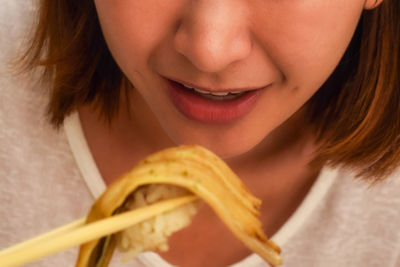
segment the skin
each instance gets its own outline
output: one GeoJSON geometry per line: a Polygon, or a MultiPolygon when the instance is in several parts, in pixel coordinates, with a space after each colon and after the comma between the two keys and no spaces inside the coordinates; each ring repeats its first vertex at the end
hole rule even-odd
{"type": "MultiPolygon", "coordinates": [[[[373,0],[302,0],[178,0],[174,1],[156,0],[95,0],[100,22],[106,41],[115,60],[133,85],[127,97],[122,95],[119,114],[109,126],[101,120],[95,110],[90,106],[81,107],[79,111],[84,131],[90,148],[104,180],[109,184],[147,154],[166,147],[181,144],[200,144],[210,149],[226,160],[252,191],[266,203],[275,203],[262,206],[262,220],[268,235],[273,234],[296,209],[318,175],[319,169],[307,166],[317,146],[314,142],[312,133],[304,121],[303,106],[331,75],[349,44],[363,10],[373,8],[381,2],[373,0]],[[163,77],[182,80],[213,89],[267,86],[251,111],[243,118],[232,123],[208,124],[189,119],[177,110],[167,96],[163,77]]],[[[202,209],[191,227],[173,237],[171,241],[171,252],[162,255],[171,262],[183,266],[224,266],[242,258],[250,253],[226,231],[215,216],[206,209],[202,209]],[[200,230],[202,238],[193,239],[200,230]],[[212,256],[212,262],[204,260],[212,256]]]]}

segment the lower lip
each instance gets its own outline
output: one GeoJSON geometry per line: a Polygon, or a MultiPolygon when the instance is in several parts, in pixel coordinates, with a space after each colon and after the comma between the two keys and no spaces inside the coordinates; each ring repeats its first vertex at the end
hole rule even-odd
{"type": "Polygon", "coordinates": [[[205,98],[196,93],[192,90],[188,89],[177,83],[167,79],[168,87],[168,91],[172,102],[179,111],[188,118],[194,120],[205,123],[211,123],[215,124],[230,123],[242,118],[251,111],[260,95],[262,89],[253,90],[248,92],[237,98],[228,100],[213,100],[205,98]]]}

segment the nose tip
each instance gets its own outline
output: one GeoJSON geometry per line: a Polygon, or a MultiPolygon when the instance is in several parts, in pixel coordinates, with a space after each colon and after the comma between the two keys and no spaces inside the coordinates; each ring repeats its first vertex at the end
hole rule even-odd
{"type": "Polygon", "coordinates": [[[242,8],[236,5],[231,1],[220,1],[218,5],[205,4],[193,8],[181,21],[174,37],[174,49],[192,63],[195,67],[201,71],[211,73],[222,71],[233,63],[240,61],[249,56],[252,46],[250,35],[245,22],[247,20],[246,15],[242,8]]]}
{"type": "Polygon", "coordinates": [[[204,72],[214,73],[222,70],[234,63],[244,59],[250,54],[251,48],[251,44],[246,37],[236,36],[232,38],[225,38],[221,36],[216,37],[210,36],[204,36],[204,37],[185,34],[182,32],[177,34],[175,40],[175,50],[187,59],[198,69],[204,72]]]}

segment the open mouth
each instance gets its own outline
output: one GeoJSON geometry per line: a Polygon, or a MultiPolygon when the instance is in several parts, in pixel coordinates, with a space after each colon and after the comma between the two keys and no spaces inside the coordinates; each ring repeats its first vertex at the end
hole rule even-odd
{"type": "Polygon", "coordinates": [[[183,87],[202,97],[212,100],[218,101],[231,100],[236,99],[244,95],[247,91],[209,91],[192,87],[188,85],[184,84],[179,84],[183,87]]]}
{"type": "Polygon", "coordinates": [[[223,90],[219,91],[215,90],[207,90],[167,79],[167,88],[171,101],[178,110],[189,119],[205,123],[230,123],[242,118],[253,108],[262,90],[261,89],[247,90],[234,90],[236,91],[223,90]]]}

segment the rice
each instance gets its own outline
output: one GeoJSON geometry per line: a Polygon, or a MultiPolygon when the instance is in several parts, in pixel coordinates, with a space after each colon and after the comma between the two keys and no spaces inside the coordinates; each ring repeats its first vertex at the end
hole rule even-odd
{"type": "MultiPolygon", "coordinates": [[[[151,219],[144,221],[124,230],[117,235],[117,249],[121,252],[127,252],[124,258],[129,259],[144,251],[164,251],[168,250],[168,237],[177,231],[189,225],[192,217],[197,211],[196,203],[188,203],[173,210],[159,215],[151,219]]],[[[151,204],[159,201],[181,196],[188,195],[189,191],[183,188],[164,184],[151,184],[139,188],[125,204],[125,209],[131,210],[151,204]]]]}

